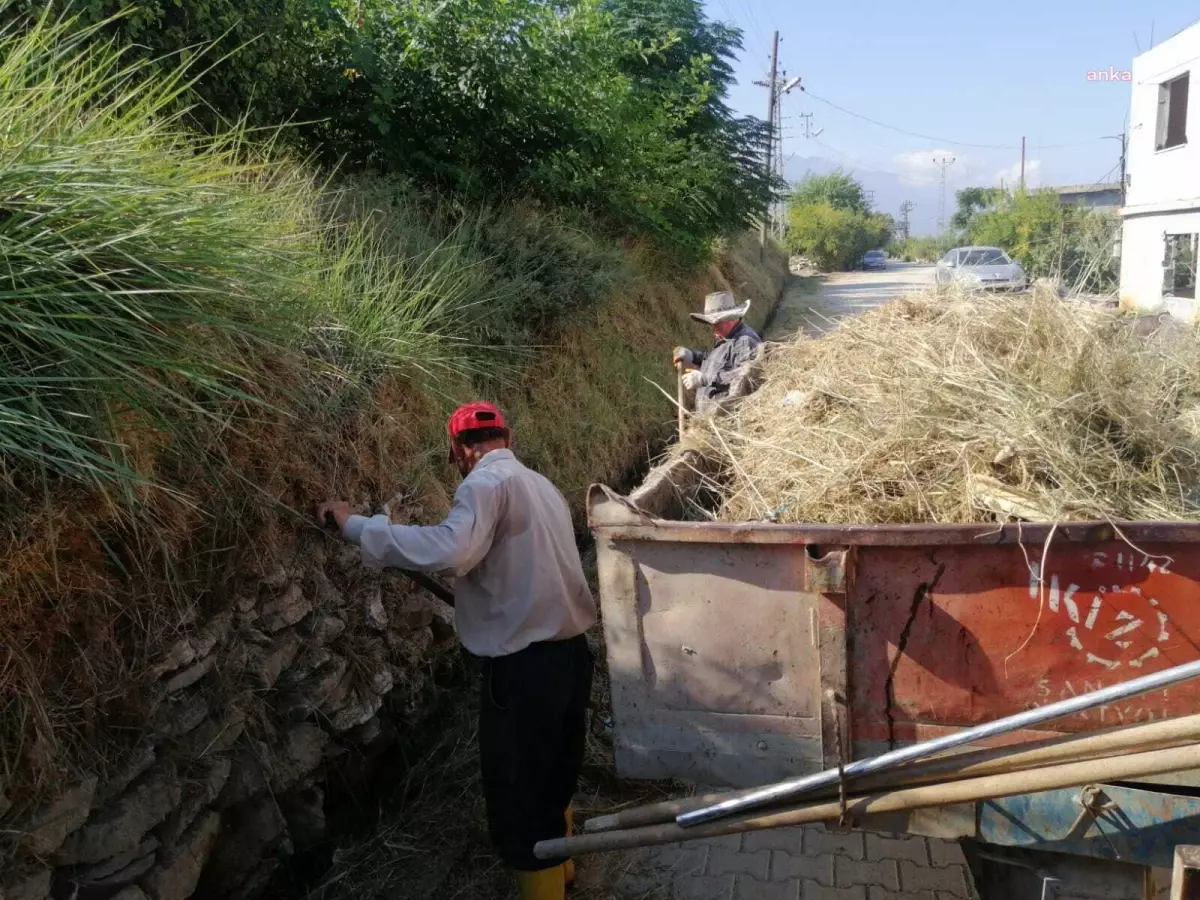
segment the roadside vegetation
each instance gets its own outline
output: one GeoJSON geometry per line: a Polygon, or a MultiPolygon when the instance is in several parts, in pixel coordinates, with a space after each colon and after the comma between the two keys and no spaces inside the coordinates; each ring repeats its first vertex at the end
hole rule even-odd
{"type": "MultiPolygon", "coordinates": [[[[187,102],[192,123],[210,132],[233,120],[268,129],[293,122],[279,139],[344,174],[365,171],[401,176],[461,199],[491,203],[517,196],[585,209],[618,233],[651,236],[674,249],[702,256],[709,242],[766,206],[769,190],[760,166],[766,130],[759,120],[735,116],[724,102],[741,36],[735,29],[707,20],[696,0],[575,0],[554,4],[525,0],[443,3],[432,0],[289,0],[245,3],[223,0],[188,4],[187,13],[170,0],[147,0],[125,15],[122,0],[86,3],[77,22],[115,40],[168,77],[182,57],[203,52],[187,102]]],[[[41,13],[45,3],[17,0],[7,13],[41,13]]],[[[52,0],[50,10],[74,12],[79,6],[52,0]]]]}
{"type": "Polygon", "coordinates": [[[950,222],[951,234],[934,238],[915,238],[891,248],[891,255],[910,261],[934,262],[952,247],[964,245],[998,246],[1019,261],[1031,277],[1051,279],[1074,290],[1092,293],[1115,292],[1119,273],[1118,259],[1114,251],[1120,228],[1119,218],[1112,212],[1062,204],[1054,190],[1009,191],[998,188],[975,188],[961,189],[957,194],[957,208],[950,222]]]}
{"type": "MultiPolygon", "coordinates": [[[[114,19],[115,4],[90,3],[62,19],[63,5],[0,5],[0,113],[6,138],[0,149],[0,246],[7,262],[0,312],[0,492],[5,508],[0,555],[0,807],[0,868],[18,835],[7,826],[78,771],[110,772],[138,737],[139,713],[131,705],[153,659],[244,571],[257,571],[307,526],[313,500],[337,494],[373,510],[402,487],[406,504],[431,518],[448,508],[454,480],[444,460],[444,412],[458,401],[484,394],[510,411],[525,459],[560,484],[576,512],[590,480],[618,480],[670,426],[668,349],[688,332],[687,311],[717,275],[767,305],[780,284],[740,236],[769,193],[753,163],[761,125],[734,117],[723,102],[739,34],[704,18],[694,0],[576,0],[550,8],[538,2],[361,2],[352,16],[340,2],[226,3],[148,3],[114,19]]],[[[764,262],[783,272],[774,249],[764,262]]]]}
{"type": "Polygon", "coordinates": [[[892,216],[872,211],[869,207],[862,184],[847,173],[838,170],[827,175],[809,174],[795,186],[789,200],[787,242],[789,249],[810,259],[821,269],[834,270],[854,268],[868,250],[884,248],[892,239],[894,224],[892,216]]]}

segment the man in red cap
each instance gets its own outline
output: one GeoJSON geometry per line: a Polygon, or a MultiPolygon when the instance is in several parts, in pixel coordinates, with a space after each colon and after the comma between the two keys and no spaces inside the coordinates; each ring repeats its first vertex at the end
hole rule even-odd
{"type": "Polygon", "coordinates": [[[536,841],[564,836],[583,756],[593,661],[583,633],[597,621],[596,607],[584,577],[567,502],[550,481],[520,464],[509,448],[511,436],[499,408],[479,401],[458,408],[449,419],[450,459],[464,476],[447,519],[436,526],[393,525],[386,515],[354,516],[346,502],[326,502],[317,509],[319,522],[332,513],[344,538],[361,546],[364,565],[455,574],[455,626],[466,649],[483,660],[479,732],[483,780],[490,836],[504,862],[516,875],[522,900],[562,900],[571,871],[569,860],[537,860],[532,853],[536,841]]]}

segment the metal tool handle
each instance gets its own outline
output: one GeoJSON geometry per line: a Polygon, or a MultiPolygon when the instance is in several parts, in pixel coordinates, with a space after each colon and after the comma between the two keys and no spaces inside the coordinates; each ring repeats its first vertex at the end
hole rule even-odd
{"type": "Polygon", "coordinates": [[[676,362],[675,367],[677,375],[677,416],[678,435],[681,440],[682,438],[685,426],[685,392],[683,382],[683,364],[680,362],[676,362]]]}

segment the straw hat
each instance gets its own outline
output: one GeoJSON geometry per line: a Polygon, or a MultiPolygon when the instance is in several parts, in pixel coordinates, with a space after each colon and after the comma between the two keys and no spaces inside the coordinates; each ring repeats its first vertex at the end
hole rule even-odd
{"type": "Polygon", "coordinates": [[[727,321],[744,318],[750,307],[750,300],[738,306],[731,291],[720,291],[707,294],[705,301],[705,308],[703,313],[692,313],[690,318],[712,325],[727,321]]]}

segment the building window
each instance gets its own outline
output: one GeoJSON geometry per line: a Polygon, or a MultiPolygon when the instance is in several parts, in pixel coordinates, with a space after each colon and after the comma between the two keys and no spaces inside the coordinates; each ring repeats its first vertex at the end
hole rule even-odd
{"type": "Polygon", "coordinates": [[[1164,297],[1170,297],[1196,299],[1196,279],[1197,239],[1200,235],[1194,234],[1165,234],[1165,242],[1163,292],[1164,297]]]}
{"type": "Polygon", "coordinates": [[[1187,144],[1186,127],[1190,72],[1185,74],[1160,85],[1156,134],[1156,149],[1161,150],[1187,144]]]}

